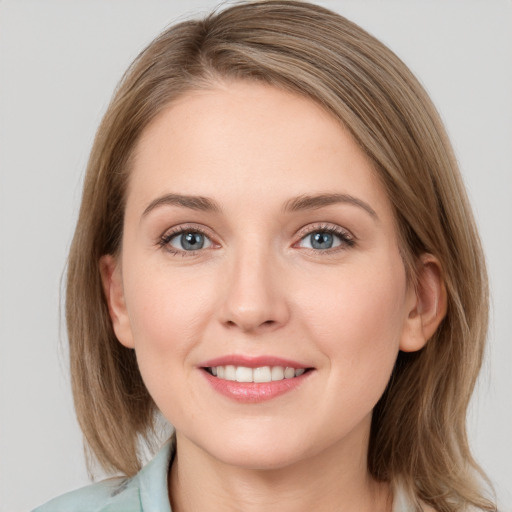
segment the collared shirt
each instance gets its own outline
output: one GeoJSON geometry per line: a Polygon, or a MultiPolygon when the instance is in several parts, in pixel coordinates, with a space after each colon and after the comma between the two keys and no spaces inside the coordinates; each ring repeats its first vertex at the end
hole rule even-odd
{"type": "Polygon", "coordinates": [[[41,507],[36,508],[33,512],[171,512],[168,494],[168,472],[173,454],[173,443],[170,439],[151,461],[132,478],[120,477],[105,480],[65,494],[52,500],[41,507]]]}
{"type": "MultiPolygon", "coordinates": [[[[32,512],[172,512],[168,494],[168,473],[174,451],[174,443],[170,439],[156,455],[141,471],[131,478],[119,477],[105,480],[65,494],[37,508],[32,512]]],[[[411,512],[415,509],[406,498],[404,493],[398,489],[395,493],[393,508],[393,512],[411,512]]]]}

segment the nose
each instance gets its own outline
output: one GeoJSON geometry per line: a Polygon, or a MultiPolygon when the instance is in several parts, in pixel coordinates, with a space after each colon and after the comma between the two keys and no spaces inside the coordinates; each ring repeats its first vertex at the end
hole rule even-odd
{"type": "Polygon", "coordinates": [[[234,256],[226,276],[225,287],[225,294],[220,312],[220,320],[226,328],[237,328],[244,332],[251,333],[276,330],[288,322],[290,315],[290,309],[287,299],[283,274],[278,267],[276,260],[269,251],[252,248],[241,250],[234,256]]]}

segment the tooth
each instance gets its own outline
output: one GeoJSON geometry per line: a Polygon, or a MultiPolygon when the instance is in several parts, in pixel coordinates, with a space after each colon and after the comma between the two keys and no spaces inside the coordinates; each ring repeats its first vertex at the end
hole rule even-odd
{"type": "Polygon", "coordinates": [[[286,379],[293,378],[295,375],[295,369],[290,367],[286,367],[286,368],[284,371],[284,378],[286,379]]]}
{"type": "Polygon", "coordinates": [[[291,367],[272,366],[274,367],[266,366],[253,369],[241,366],[237,367],[233,365],[210,367],[212,375],[225,380],[241,382],[253,382],[262,383],[298,377],[305,373],[305,368],[295,369],[291,367]]]}
{"type": "Polygon", "coordinates": [[[253,370],[250,368],[240,366],[236,368],[235,380],[238,382],[253,382],[253,370]]]}
{"type": "Polygon", "coordinates": [[[284,368],[279,366],[276,366],[271,368],[271,377],[272,381],[276,381],[283,380],[284,378],[284,368]]]}
{"type": "Polygon", "coordinates": [[[235,366],[231,365],[227,365],[225,368],[225,370],[224,379],[232,381],[235,381],[236,379],[236,370],[235,366]]]}
{"type": "Polygon", "coordinates": [[[271,375],[271,369],[269,366],[261,367],[254,369],[254,382],[269,382],[272,380],[271,375]]]}

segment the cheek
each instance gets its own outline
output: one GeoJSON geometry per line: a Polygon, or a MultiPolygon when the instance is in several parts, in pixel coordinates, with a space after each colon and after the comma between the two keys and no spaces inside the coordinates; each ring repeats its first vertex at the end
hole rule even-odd
{"type": "Polygon", "coordinates": [[[132,300],[127,304],[139,369],[146,386],[158,407],[169,421],[176,425],[176,418],[190,417],[189,405],[181,399],[185,396],[189,396],[190,390],[187,386],[193,366],[190,362],[191,355],[200,343],[213,309],[211,287],[205,279],[194,279],[182,273],[174,273],[157,267],[144,275],[132,272],[129,274],[136,277],[126,283],[126,295],[132,300]]]}
{"type": "Polygon", "coordinates": [[[137,273],[131,282],[126,283],[125,293],[130,300],[127,306],[136,346],[141,349],[147,346],[157,351],[176,350],[187,343],[202,327],[211,312],[211,294],[208,282],[197,276],[193,278],[185,273],[174,273],[165,267],[153,269],[145,274],[137,273]]]}
{"type": "Polygon", "coordinates": [[[126,283],[126,294],[132,301],[127,303],[139,369],[149,392],[168,420],[172,422],[171,412],[175,414],[182,410],[181,396],[185,396],[187,391],[185,384],[193,366],[190,362],[191,356],[199,345],[214,308],[211,301],[213,287],[208,281],[197,276],[193,278],[185,272],[176,273],[167,268],[155,267],[145,274],[131,272],[132,281],[126,283]]]}
{"type": "Polygon", "coordinates": [[[331,278],[324,289],[329,291],[323,293],[317,292],[308,294],[303,310],[308,319],[304,323],[304,327],[311,330],[311,335],[315,338],[320,349],[328,358],[332,367],[344,368],[342,374],[352,379],[357,371],[357,378],[379,379],[387,381],[397,355],[403,327],[406,316],[405,297],[406,288],[405,275],[401,265],[386,265],[380,266],[374,262],[373,267],[352,267],[331,278]]]}

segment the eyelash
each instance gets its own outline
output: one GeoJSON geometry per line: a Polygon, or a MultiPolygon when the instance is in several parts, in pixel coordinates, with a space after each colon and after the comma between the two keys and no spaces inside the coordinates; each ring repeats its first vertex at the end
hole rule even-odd
{"type": "MultiPolygon", "coordinates": [[[[315,233],[322,233],[334,235],[340,239],[340,245],[330,248],[324,250],[304,247],[303,249],[317,254],[330,254],[353,247],[356,243],[354,237],[345,229],[338,226],[327,224],[311,225],[301,229],[298,235],[300,240],[292,245],[295,247],[309,236],[315,233]]],[[[214,245],[211,235],[199,227],[194,225],[184,225],[178,226],[163,234],[158,241],[158,246],[164,249],[173,255],[178,255],[183,257],[194,256],[203,249],[187,251],[174,248],[169,243],[176,237],[188,233],[197,233],[202,235],[208,239],[214,245]]]]}
{"type": "Polygon", "coordinates": [[[302,248],[305,250],[319,254],[326,255],[335,253],[339,251],[342,251],[355,246],[356,242],[355,237],[347,230],[339,226],[328,224],[319,224],[315,225],[309,225],[299,231],[299,241],[294,244],[295,247],[309,236],[315,233],[331,234],[339,238],[341,243],[337,246],[323,250],[311,248],[302,248]]]}
{"type": "Polygon", "coordinates": [[[215,245],[210,234],[196,225],[182,225],[171,229],[171,230],[164,233],[158,241],[158,245],[173,255],[186,257],[195,255],[203,249],[189,251],[181,250],[175,248],[170,245],[170,242],[177,236],[190,233],[195,233],[203,235],[206,238],[211,241],[212,245],[215,245]]]}

